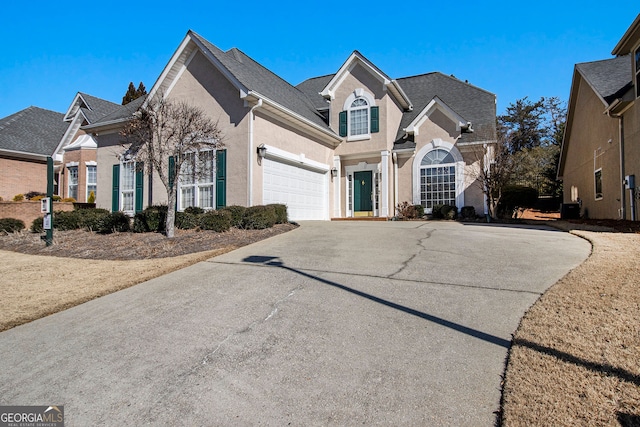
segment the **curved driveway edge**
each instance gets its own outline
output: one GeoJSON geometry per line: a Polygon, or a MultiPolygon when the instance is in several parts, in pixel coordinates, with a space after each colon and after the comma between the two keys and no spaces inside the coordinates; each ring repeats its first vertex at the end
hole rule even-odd
{"type": "Polygon", "coordinates": [[[119,425],[126,424],[185,425],[343,425],[366,424],[454,425],[493,426],[500,399],[500,382],[511,337],[525,311],[544,291],[589,255],[590,245],[583,239],[546,228],[473,225],[445,222],[307,222],[300,228],[0,334],[0,405],[64,405],[68,425],[119,425]]]}

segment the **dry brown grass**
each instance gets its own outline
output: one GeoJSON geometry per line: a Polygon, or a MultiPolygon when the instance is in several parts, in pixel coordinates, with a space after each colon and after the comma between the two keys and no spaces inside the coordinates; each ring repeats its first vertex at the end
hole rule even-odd
{"type": "Polygon", "coordinates": [[[502,423],[506,426],[613,426],[640,425],[640,261],[640,235],[632,234],[573,231],[593,243],[593,252],[591,257],[556,284],[526,313],[514,337],[507,368],[503,393],[502,423]]]}

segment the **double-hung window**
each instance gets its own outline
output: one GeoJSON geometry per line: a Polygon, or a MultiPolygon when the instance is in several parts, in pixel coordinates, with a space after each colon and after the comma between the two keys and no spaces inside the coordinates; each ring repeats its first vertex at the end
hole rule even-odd
{"type": "Polygon", "coordinates": [[[94,196],[97,196],[97,165],[87,165],[87,194],[86,196],[88,201],[91,192],[93,192],[94,196]]]}
{"type": "Polygon", "coordinates": [[[120,206],[122,211],[128,213],[133,214],[135,205],[135,177],[136,173],[135,162],[130,161],[128,162],[122,162],[120,170],[120,186],[121,202],[120,206]]]}
{"type": "Polygon", "coordinates": [[[68,197],[78,200],[78,166],[71,166],[67,168],[69,173],[68,186],[68,197]]]}
{"type": "Polygon", "coordinates": [[[344,111],[339,113],[339,134],[343,137],[347,137],[347,141],[353,141],[369,139],[372,133],[379,133],[379,108],[375,105],[373,96],[361,89],[358,89],[345,100],[344,107],[344,111]]]}
{"type": "Polygon", "coordinates": [[[180,171],[179,188],[179,209],[182,210],[189,207],[199,207],[205,209],[213,209],[215,206],[215,197],[214,187],[216,183],[215,166],[215,150],[204,150],[185,154],[180,171]]]}
{"type": "Polygon", "coordinates": [[[357,98],[352,102],[348,111],[349,117],[349,136],[365,135],[369,134],[369,105],[365,98],[357,98]]]}

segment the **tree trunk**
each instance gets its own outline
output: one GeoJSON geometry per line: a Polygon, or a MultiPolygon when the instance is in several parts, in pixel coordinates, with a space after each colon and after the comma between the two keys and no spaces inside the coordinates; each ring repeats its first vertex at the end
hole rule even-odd
{"type": "Polygon", "coordinates": [[[174,238],[175,221],[176,209],[177,202],[176,204],[177,193],[176,195],[177,190],[174,185],[174,188],[169,192],[168,196],[168,207],[166,221],[166,238],[174,238]]]}

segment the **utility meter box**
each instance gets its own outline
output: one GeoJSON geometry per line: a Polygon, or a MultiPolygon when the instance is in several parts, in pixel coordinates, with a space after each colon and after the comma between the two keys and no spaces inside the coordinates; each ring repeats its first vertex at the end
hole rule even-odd
{"type": "Polygon", "coordinates": [[[624,182],[625,184],[625,188],[628,189],[635,189],[635,175],[627,175],[624,182]]]}
{"type": "Polygon", "coordinates": [[[41,213],[50,213],[50,198],[42,198],[41,201],[41,213]]]}

